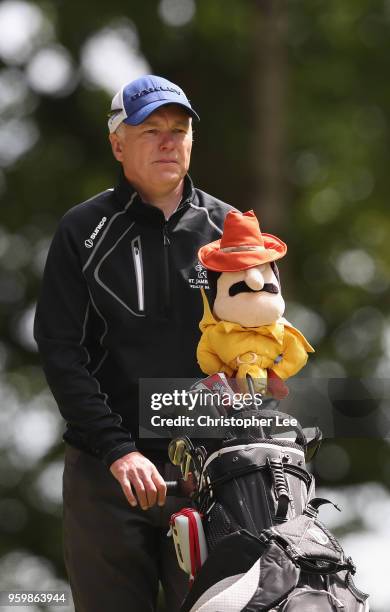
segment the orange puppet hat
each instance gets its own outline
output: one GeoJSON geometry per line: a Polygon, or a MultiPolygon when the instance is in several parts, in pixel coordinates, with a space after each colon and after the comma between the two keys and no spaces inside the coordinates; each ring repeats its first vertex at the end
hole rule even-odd
{"type": "Polygon", "coordinates": [[[261,232],[258,221],[253,210],[243,213],[236,211],[230,211],[226,216],[222,238],[200,248],[198,255],[201,264],[208,269],[219,272],[233,272],[247,269],[282,258],[287,253],[287,245],[275,236],[261,232]]]}

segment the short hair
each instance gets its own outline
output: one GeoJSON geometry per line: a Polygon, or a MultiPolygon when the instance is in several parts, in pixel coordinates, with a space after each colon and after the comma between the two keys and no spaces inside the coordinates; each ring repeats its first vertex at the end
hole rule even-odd
{"type": "Polygon", "coordinates": [[[115,133],[119,136],[121,136],[124,131],[125,131],[126,127],[124,123],[123,122],[119,124],[114,133],[115,133]]]}

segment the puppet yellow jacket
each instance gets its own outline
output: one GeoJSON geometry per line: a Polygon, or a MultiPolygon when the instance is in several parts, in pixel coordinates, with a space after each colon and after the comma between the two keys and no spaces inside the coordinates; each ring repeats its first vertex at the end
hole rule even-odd
{"type": "Polygon", "coordinates": [[[246,328],[236,323],[216,320],[211,312],[204,290],[201,289],[204,306],[204,314],[200,324],[202,336],[198,345],[197,354],[198,363],[203,372],[210,375],[220,372],[224,372],[229,376],[236,376],[238,371],[244,366],[244,370],[260,377],[265,370],[272,369],[280,378],[285,379],[295,374],[306,364],[309,352],[315,351],[302,334],[284,319],[279,320],[273,324],[250,328],[246,328]]]}

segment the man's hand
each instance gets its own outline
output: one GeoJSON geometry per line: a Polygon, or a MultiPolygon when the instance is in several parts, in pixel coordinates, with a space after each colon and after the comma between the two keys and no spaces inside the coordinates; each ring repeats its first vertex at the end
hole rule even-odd
{"type": "Polygon", "coordinates": [[[120,484],[125,495],[130,505],[137,506],[137,499],[143,511],[153,507],[156,503],[160,506],[165,505],[166,493],[166,484],[154,464],[150,461],[138,451],[134,451],[114,461],[110,467],[110,471],[120,484]]]}

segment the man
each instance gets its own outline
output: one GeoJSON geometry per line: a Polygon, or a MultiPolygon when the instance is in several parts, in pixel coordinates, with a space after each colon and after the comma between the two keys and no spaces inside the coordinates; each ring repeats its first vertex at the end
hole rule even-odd
{"type": "Polygon", "coordinates": [[[62,414],[67,423],[64,480],[64,549],[76,612],[148,612],[154,610],[159,578],[163,583],[169,612],[178,610],[187,585],[187,577],[177,566],[171,539],[166,537],[168,516],[189,501],[172,498],[166,502],[166,480],[173,478],[167,463],[167,440],[138,438],[138,383],[141,378],[199,377],[196,354],[202,305],[197,282],[200,266],[196,255],[200,246],[219,237],[229,206],[194,187],[188,173],[192,144],[192,119],[199,119],[181,88],[161,77],[145,76],[124,86],[113,98],[109,120],[110,140],[113,154],[122,167],[120,184],[69,210],[61,221],[50,248],[36,314],[35,334],[47,379],[62,414]]]}

